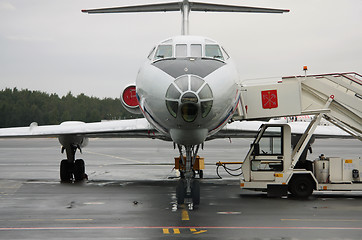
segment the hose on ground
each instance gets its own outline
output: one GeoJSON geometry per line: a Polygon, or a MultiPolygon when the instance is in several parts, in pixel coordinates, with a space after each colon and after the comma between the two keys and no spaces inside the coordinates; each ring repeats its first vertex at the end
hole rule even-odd
{"type": "Polygon", "coordinates": [[[217,164],[216,172],[219,178],[222,179],[222,178],[219,173],[219,167],[223,167],[225,171],[226,172],[230,175],[236,177],[241,175],[242,174],[242,170],[241,172],[236,174],[235,174],[231,172],[235,172],[238,171],[242,169],[242,166],[241,166],[238,168],[234,169],[226,167],[226,164],[217,164]]]}

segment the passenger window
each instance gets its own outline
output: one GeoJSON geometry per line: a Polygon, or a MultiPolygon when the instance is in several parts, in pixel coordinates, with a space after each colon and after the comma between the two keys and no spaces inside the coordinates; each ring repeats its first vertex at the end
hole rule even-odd
{"type": "Polygon", "coordinates": [[[224,60],[223,59],[222,53],[219,46],[217,45],[205,45],[205,56],[208,57],[224,60]]]}
{"type": "Polygon", "coordinates": [[[177,44],[176,47],[176,57],[187,57],[187,45],[185,44],[177,44]]]}
{"type": "Polygon", "coordinates": [[[159,59],[168,58],[172,57],[172,45],[159,45],[156,53],[155,60],[159,59]]]}
{"type": "Polygon", "coordinates": [[[201,44],[191,44],[191,57],[201,57],[202,55],[202,48],[201,44]]]}

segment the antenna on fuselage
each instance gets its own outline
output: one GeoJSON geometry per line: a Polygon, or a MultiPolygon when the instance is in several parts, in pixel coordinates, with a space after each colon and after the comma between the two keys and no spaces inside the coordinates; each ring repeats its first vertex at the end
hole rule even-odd
{"type": "Polygon", "coordinates": [[[289,12],[289,10],[277,9],[264,8],[243,6],[227,5],[206,3],[196,2],[189,2],[188,0],[184,0],[179,2],[166,3],[141,5],[107,8],[96,9],[82,10],[82,12],[90,14],[105,13],[121,13],[144,12],[160,12],[177,11],[181,11],[182,15],[182,35],[189,35],[189,15],[190,11],[213,12],[238,12],[261,13],[280,13],[289,12]]]}

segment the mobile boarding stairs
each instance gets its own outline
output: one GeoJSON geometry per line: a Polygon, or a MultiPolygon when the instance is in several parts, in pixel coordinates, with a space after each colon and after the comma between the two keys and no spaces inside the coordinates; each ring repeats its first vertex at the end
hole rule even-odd
{"type": "Polygon", "coordinates": [[[286,124],[263,124],[244,161],[242,168],[243,175],[240,186],[244,189],[267,191],[269,196],[278,196],[287,195],[288,191],[298,197],[307,197],[312,194],[313,190],[362,190],[362,159],[322,158],[309,164],[303,164],[302,168],[298,162],[322,117],[362,141],[362,75],[351,72],[317,75],[285,77],[276,84],[259,85],[243,87],[242,88],[237,120],[248,120],[286,116],[315,115],[296,145],[292,150],[290,127],[286,124]]]}

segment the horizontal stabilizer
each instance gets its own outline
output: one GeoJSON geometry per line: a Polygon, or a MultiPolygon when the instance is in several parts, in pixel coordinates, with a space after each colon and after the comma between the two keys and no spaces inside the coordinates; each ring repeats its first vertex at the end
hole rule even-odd
{"type": "MultiPolygon", "coordinates": [[[[128,13],[135,12],[156,12],[179,11],[183,9],[184,2],[180,2],[153,4],[144,5],[130,6],[119,7],[107,8],[96,9],[82,10],[82,12],[91,14],[102,13],[125,13],[130,12],[128,13]]],[[[241,6],[228,5],[216,4],[205,3],[191,2],[187,2],[190,11],[220,12],[242,12],[265,13],[278,13],[289,12],[289,10],[277,9],[264,8],[241,6]]]]}
{"type": "Polygon", "coordinates": [[[113,13],[142,12],[157,12],[176,11],[180,11],[182,4],[182,2],[176,2],[172,3],[154,4],[145,5],[129,6],[122,7],[104,8],[98,9],[82,10],[82,12],[91,14],[102,13],[113,13]]]}
{"type": "Polygon", "coordinates": [[[216,12],[243,12],[264,13],[278,13],[289,12],[289,10],[277,9],[263,8],[253,7],[241,6],[227,5],[213,4],[205,3],[201,3],[193,2],[195,3],[190,3],[191,7],[191,11],[195,11],[216,12]]]}

